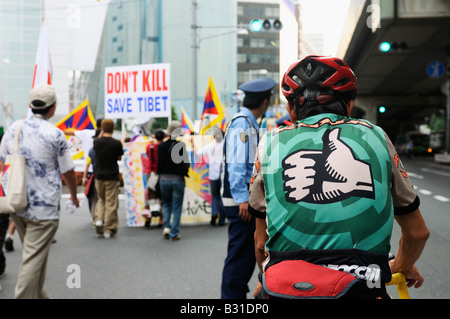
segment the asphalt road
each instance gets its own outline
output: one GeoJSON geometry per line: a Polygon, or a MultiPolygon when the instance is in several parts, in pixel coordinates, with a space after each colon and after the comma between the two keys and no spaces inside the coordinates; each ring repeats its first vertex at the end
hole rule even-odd
{"type": "MultiPolygon", "coordinates": [[[[126,225],[124,210],[119,211],[119,231],[116,237],[108,239],[97,237],[91,225],[86,203],[72,215],[61,213],[60,226],[56,235],[57,242],[52,245],[47,270],[46,288],[50,297],[58,299],[90,298],[125,298],[129,299],[146,298],[158,299],[197,298],[220,298],[221,271],[226,254],[227,240],[227,226],[215,227],[208,225],[182,226],[180,232],[182,239],[173,243],[163,238],[161,229],[154,225],[150,229],[142,227],[132,229],[126,225]],[[81,274],[79,289],[75,277],[70,277],[77,272],[81,274]],[[68,279],[71,284],[67,284],[68,279]]],[[[0,298],[13,298],[15,284],[21,257],[21,246],[17,234],[14,241],[15,251],[6,253],[7,267],[5,275],[0,281],[3,289],[0,293],[0,298]]],[[[119,206],[124,206],[122,201],[119,206]]]]}
{"type": "MultiPolygon", "coordinates": [[[[117,237],[109,239],[97,238],[91,223],[85,199],[83,205],[74,214],[62,213],[59,228],[56,236],[57,242],[52,245],[47,268],[46,290],[51,298],[61,299],[220,299],[221,274],[227,246],[227,226],[215,227],[209,225],[181,226],[181,240],[173,242],[163,239],[162,230],[153,225],[151,229],[143,228],[131,228],[126,226],[124,212],[124,202],[120,201],[120,225],[117,237]]],[[[450,226],[450,167],[436,164],[429,158],[417,158],[403,161],[408,171],[421,200],[421,209],[430,230],[431,236],[421,259],[417,265],[426,281],[421,289],[410,289],[410,297],[429,299],[450,298],[449,286],[445,276],[450,272],[450,234],[448,230],[450,226]]],[[[15,252],[6,252],[7,264],[6,273],[0,280],[0,299],[12,299],[21,258],[21,243],[16,233],[14,242],[15,252]]],[[[398,245],[399,231],[398,227],[394,227],[392,249],[395,254],[398,245]]],[[[249,289],[256,284],[256,269],[249,289]]],[[[392,290],[394,297],[396,292],[392,290]]]]}
{"type": "MultiPolygon", "coordinates": [[[[415,189],[421,201],[420,209],[426,223],[430,231],[430,236],[422,255],[416,265],[421,273],[425,280],[424,285],[418,289],[409,289],[410,298],[437,299],[446,299],[450,298],[449,284],[447,279],[450,269],[450,166],[441,164],[435,163],[431,157],[416,157],[409,159],[403,156],[402,160],[415,189]]],[[[394,253],[398,250],[399,228],[395,223],[392,241],[392,252],[394,253]]]]}

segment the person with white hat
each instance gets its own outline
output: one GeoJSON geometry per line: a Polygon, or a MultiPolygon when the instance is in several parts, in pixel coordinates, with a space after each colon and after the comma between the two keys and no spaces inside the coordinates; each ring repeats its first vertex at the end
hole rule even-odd
{"type": "MultiPolygon", "coordinates": [[[[30,93],[29,105],[33,115],[23,121],[19,139],[19,153],[25,157],[26,161],[25,173],[26,179],[28,205],[24,210],[15,212],[12,217],[23,245],[22,254],[22,261],[15,290],[15,298],[25,298],[29,299],[48,298],[44,286],[47,261],[51,244],[59,224],[60,204],[62,189],[61,174],[70,193],[73,204],[79,208],[79,202],[77,195],[75,168],[64,133],[48,121],[54,115],[57,104],[57,97],[54,87],[47,85],[40,85],[33,88],[30,93]]],[[[13,151],[14,137],[17,131],[19,121],[15,121],[6,131],[0,147],[0,172],[3,168],[5,159],[13,151]]]]}

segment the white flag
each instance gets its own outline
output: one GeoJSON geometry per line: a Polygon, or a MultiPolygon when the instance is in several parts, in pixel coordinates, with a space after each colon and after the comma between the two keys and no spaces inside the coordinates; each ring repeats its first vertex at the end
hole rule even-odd
{"type": "Polygon", "coordinates": [[[46,25],[42,23],[41,27],[38,45],[35,65],[32,86],[33,89],[36,85],[45,84],[51,84],[51,78],[52,74],[50,56],[48,41],[48,33],[46,25]]]}

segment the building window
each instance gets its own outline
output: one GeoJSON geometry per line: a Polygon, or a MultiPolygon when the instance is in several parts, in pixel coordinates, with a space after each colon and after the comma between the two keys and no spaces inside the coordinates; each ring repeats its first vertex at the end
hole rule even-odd
{"type": "Polygon", "coordinates": [[[112,40],[113,43],[117,42],[118,38],[117,40],[117,37],[113,37],[112,40]]]}
{"type": "Polygon", "coordinates": [[[267,17],[278,18],[279,12],[279,8],[277,7],[266,7],[265,9],[265,13],[267,17]]]}
{"type": "Polygon", "coordinates": [[[247,55],[245,54],[237,54],[237,62],[240,63],[246,63],[247,61],[246,62],[247,55]]]}
{"type": "Polygon", "coordinates": [[[118,60],[117,58],[113,58],[112,61],[113,64],[115,64],[119,61],[118,60]]]}
{"type": "Polygon", "coordinates": [[[122,30],[123,29],[123,25],[122,24],[118,26],[118,30],[122,30]]]}
{"type": "Polygon", "coordinates": [[[122,52],[123,50],[123,46],[119,46],[117,49],[118,52],[122,52]]]}

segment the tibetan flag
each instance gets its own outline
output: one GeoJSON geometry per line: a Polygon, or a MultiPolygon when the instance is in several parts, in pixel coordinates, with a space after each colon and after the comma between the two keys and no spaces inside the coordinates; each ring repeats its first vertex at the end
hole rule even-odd
{"type": "MultiPolygon", "coordinates": [[[[96,130],[97,128],[96,122],[90,108],[87,100],[82,103],[68,115],[58,122],[56,125],[58,128],[64,131],[90,130],[96,130]]],[[[69,147],[69,150],[73,160],[79,159],[86,155],[83,148],[83,143],[77,136],[73,135],[66,135],[67,142],[69,147]]]]}
{"type": "Polygon", "coordinates": [[[63,131],[68,130],[80,130],[89,129],[96,130],[97,128],[95,119],[90,108],[88,100],[85,100],[75,109],[55,125],[63,131]]]}
{"type": "Polygon", "coordinates": [[[225,131],[226,126],[228,121],[229,121],[229,117],[227,112],[226,110],[225,103],[224,105],[223,103],[222,108],[224,115],[224,117],[221,123],[220,128],[223,131],[225,131]]]}
{"type": "Polygon", "coordinates": [[[201,135],[205,134],[209,129],[216,126],[220,128],[224,125],[225,121],[225,116],[218,96],[213,82],[212,77],[210,77],[205,98],[203,112],[201,116],[201,135]]]}
{"type": "Polygon", "coordinates": [[[185,108],[181,108],[181,122],[183,130],[186,132],[188,131],[190,133],[194,132],[194,128],[192,122],[184,109],[185,108]]]}
{"type": "Polygon", "coordinates": [[[48,39],[48,31],[46,25],[43,23],[41,26],[38,45],[33,77],[32,88],[38,85],[43,84],[51,84],[52,73],[50,55],[48,39]]]}

